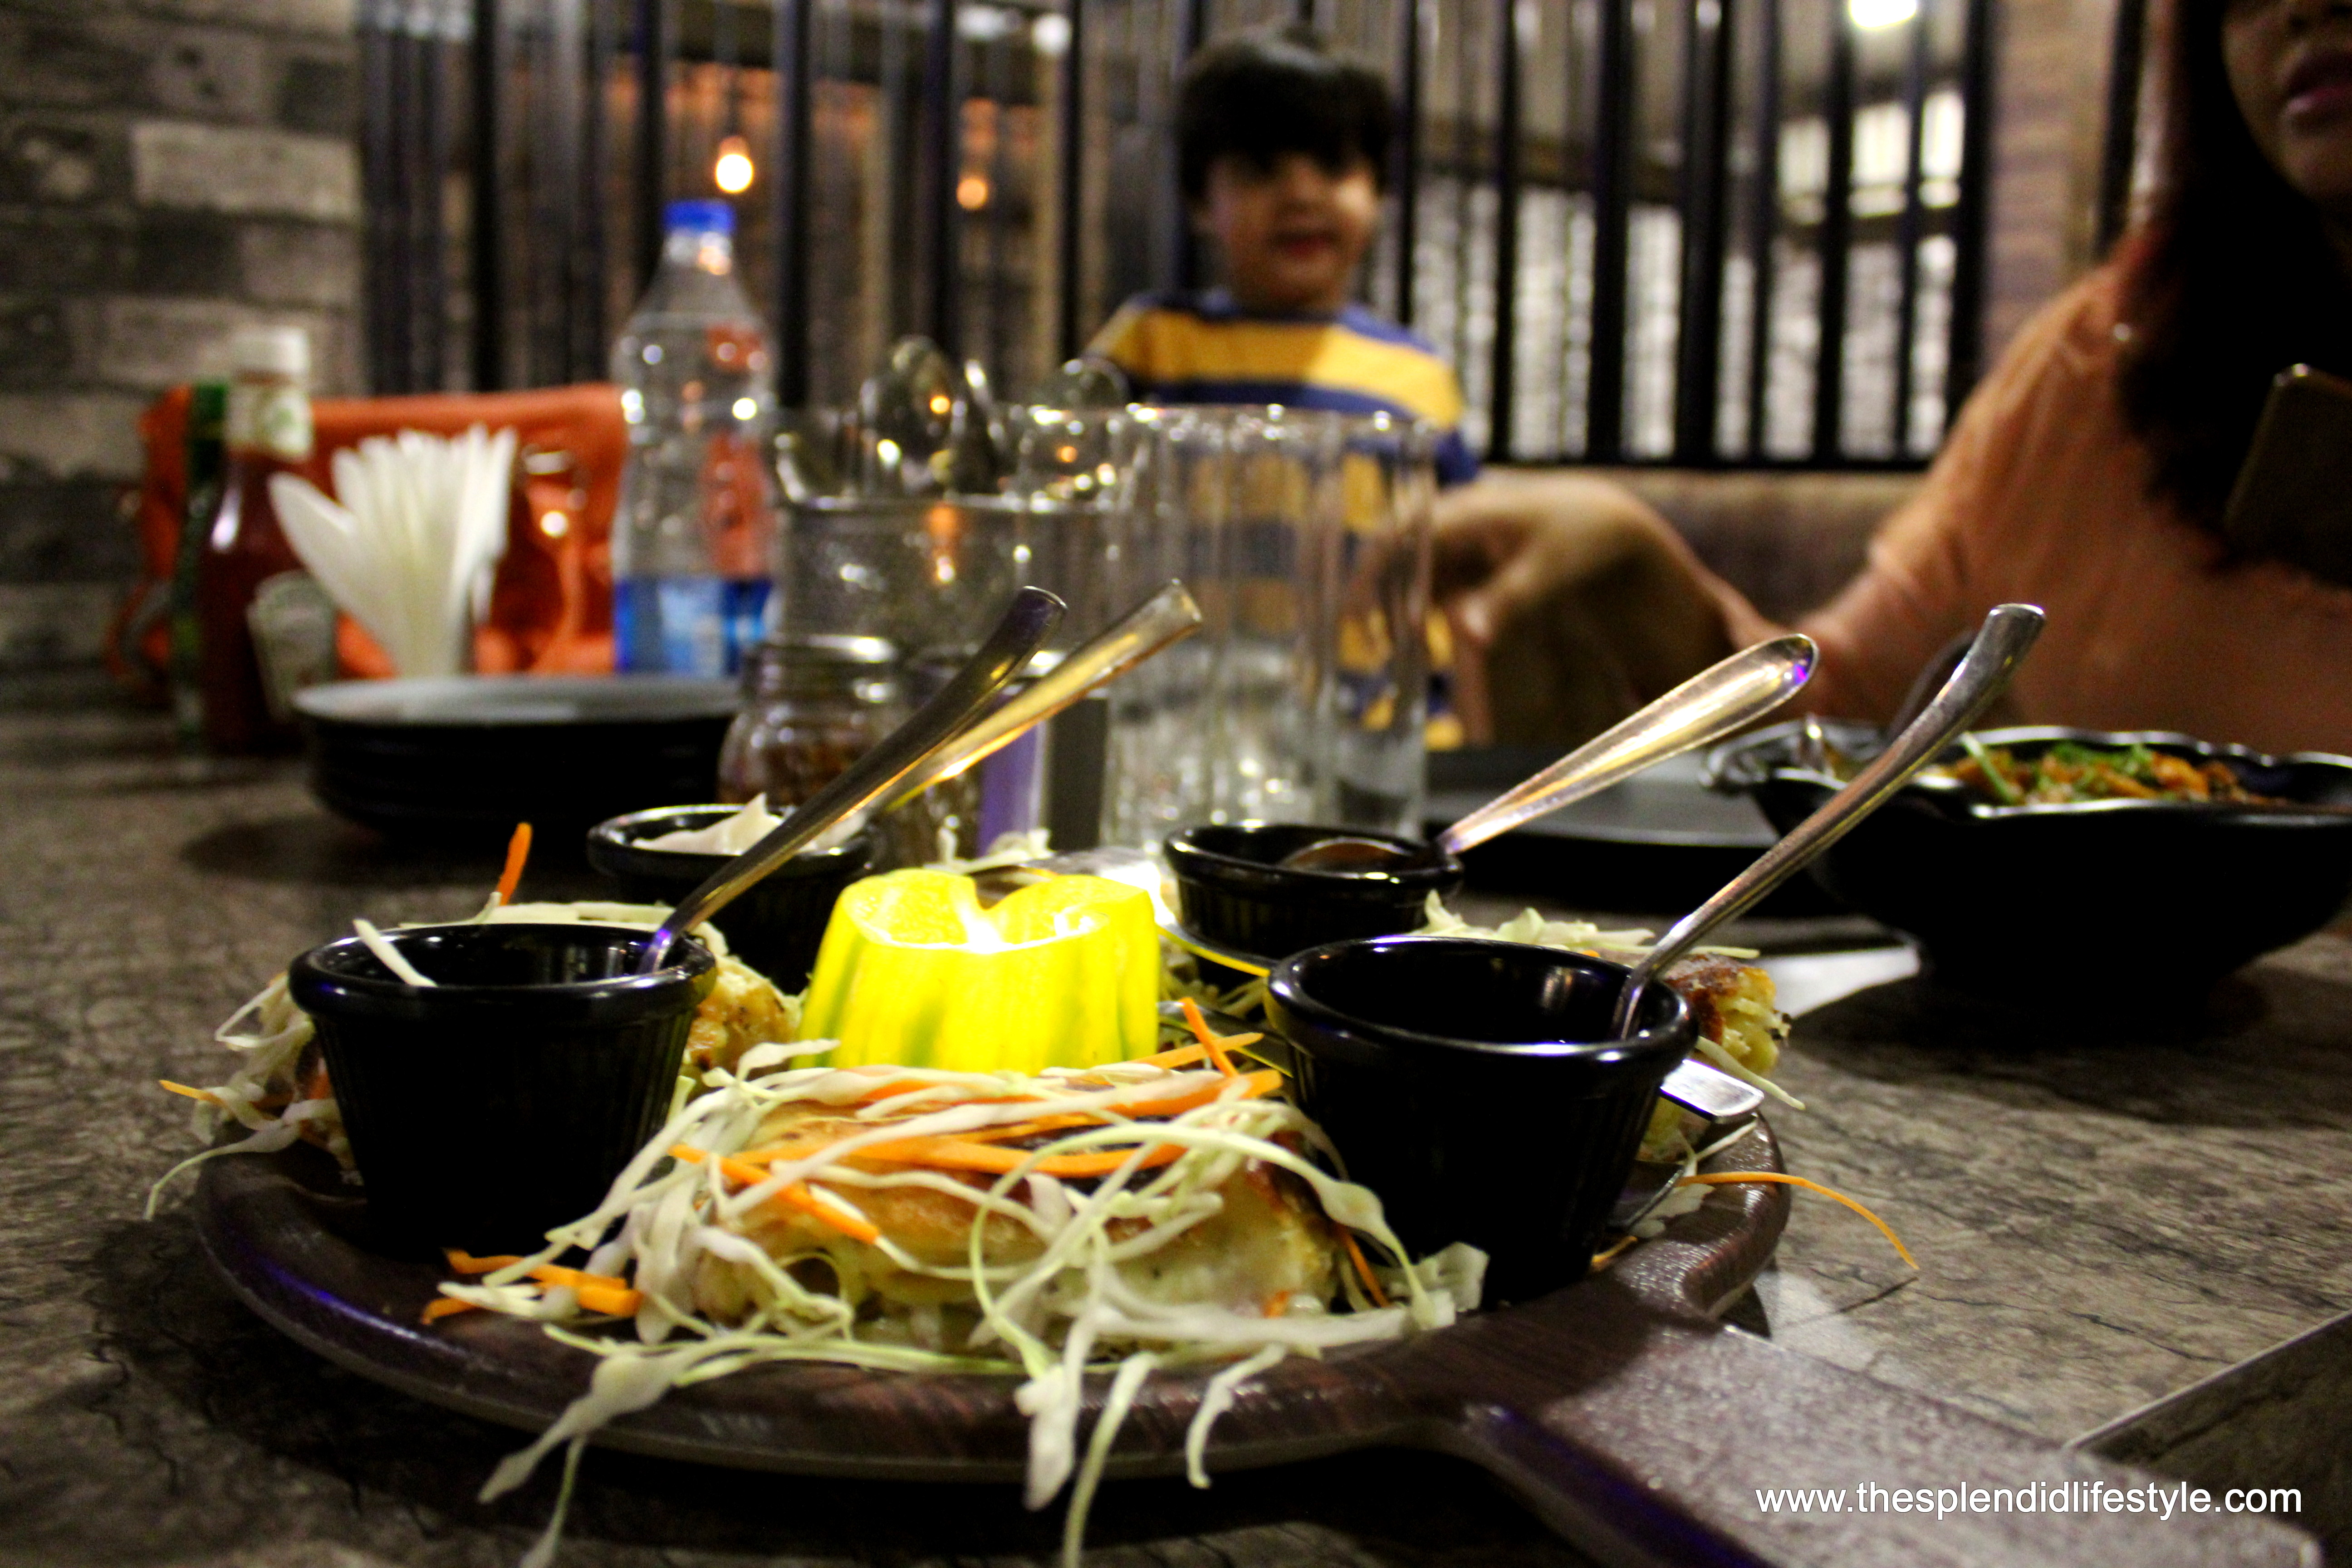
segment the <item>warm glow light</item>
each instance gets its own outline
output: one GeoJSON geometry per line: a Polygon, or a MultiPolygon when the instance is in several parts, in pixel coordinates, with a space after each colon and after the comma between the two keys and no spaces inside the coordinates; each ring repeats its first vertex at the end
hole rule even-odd
{"type": "Polygon", "coordinates": [[[977,174],[963,175],[956,188],[956,198],[960,205],[967,211],[977,211],[987,204],[991,195],[991,186],[986,178],[977,174]]]}
{"type": "Polygon", "coordinates": [[[755,173],[747,141],[740,135],[730,135],[720,142],[713,173],[714,182],[719,190],[730,195],[740,194],[751,185],[755,173]]]}
{"type": "Polygon", "coordinates": [[[1918,13],[1918,0],[1849,0],[1849,15],[1855,26],[1865,29],[1877,29],[1895,26],[1910,20],[1918,13]]]}

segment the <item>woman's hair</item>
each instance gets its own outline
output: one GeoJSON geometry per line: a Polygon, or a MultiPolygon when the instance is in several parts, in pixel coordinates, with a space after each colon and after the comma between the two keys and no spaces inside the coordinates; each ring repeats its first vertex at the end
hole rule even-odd
{"type": "Polygon", "coordinates": [[[2158,185],[2147,221],[2125,243],[2126,319],[2131,334],[2120,372],[2125,416],[2155,454],[2154,488],[2192,521],[2215,529],[2251,440],[2273,375],[2296,362],[2352,372],[2352,292],[2315,207],[2268,163],[2251,134],[2227,78],[2221,37],[2223,0],[2177,0],[2168,19],[2158,185]]]}
{"type": "Polygon", "coordinates": [[[1205,195],[1210,167],[1220,156],[1235,155],[1267,169],[1284,153],[1304,153],[1335,174],[1363,158],[1384,185],[1393,113],[1385,80],[1371,67],[1336,50],[1309,26],[1294,25],[1222,39],[1193,55],[1183,74],[1177,119],[1180,179],[1184,198],[1196,203],[1205,195]]]}

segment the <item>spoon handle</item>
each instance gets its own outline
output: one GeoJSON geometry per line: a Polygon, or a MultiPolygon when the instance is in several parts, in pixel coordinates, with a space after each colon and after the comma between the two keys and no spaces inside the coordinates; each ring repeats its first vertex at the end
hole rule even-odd
{"type": "Polygon", "coordinates": [[[962,732],[949,746],[907,774],[892,790],[883,810],[900,805],[930,786],[959,774],[1117,677],[1199,628],[1202,614],[1182,583],[1174,581],[962,732]]]}
{"type": "Polygon", "coordinates": [[[1846,785],[1709,900],[1670,929],[1634,967],[1617,1003],[1612,1037],[1628,1036],[1645,985],[1716,927],[1747,910],[1819,855],[1900,789],[1999,698],[2042,630],[2045,617],[2040,607],[2002,604],[1990,613],[1963,659],[1926,710],[1846,785]]]}
{"type": "Polygon", "coordinates": [[[1811,638],[1792,634],[1753,646],[1700,673],[1542,771],[1456,821],[1437,837],[1437,847],[1456,855],[1526,822],[1611,786],[1654,764],[1723,737],[1775,710],[1807,681],[1818,655],[1811,638]]]}
{"type": "Polygon", "coordinates": [[[788,816],[782,824],[685,897],[653,935],[638,967],[642,974],[659,969],[677,937],[711,917],[842,818],[874,803],[910,773],[955,743],[978,710],[1020,671],[1052,636],[1066,608],[1062,600],[1040,588],[1023,587],[979,651],[916,713],[788,816]]]}

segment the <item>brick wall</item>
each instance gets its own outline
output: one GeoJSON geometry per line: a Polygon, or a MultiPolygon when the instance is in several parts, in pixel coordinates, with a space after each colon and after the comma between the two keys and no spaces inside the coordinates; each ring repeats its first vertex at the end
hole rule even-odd
{"type": "Polygon", "coordinates": [[[0,0],[0,669],[85,662],[97,656],[106,618],[136,565],[119,497],[140,469],[132,421],[156,390],[199,374],[222,374],[227,334],[247,321],[293,321],[311,330],[322,393],[358,387],[359,199],[352,132],[358,95],[348,0],[0,0]]]}

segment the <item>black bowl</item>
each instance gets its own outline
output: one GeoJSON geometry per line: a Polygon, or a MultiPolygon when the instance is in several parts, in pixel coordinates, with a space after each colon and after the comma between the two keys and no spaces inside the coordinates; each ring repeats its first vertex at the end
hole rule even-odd
{"type": "Polygon", "coordinates": [[[1458,858],[1420,840],[1378,831],[1318,825],[1248,823],[1194,826],[1171,836],[1164,842],[1166,858],[1179,886],[1179,913],[1185,927],[1215,946],[1272,961],[1331,942],[1412,931],[1422,924],[1428,894],[1452,895],[1462,884],[1465,871],[1458,858]],[[1335,837],[1362,837],[1395,845],[1417,857],[1413,863],[1381,871],[1324,871],[1283,868],[1276,863],[1299,848],[1335,837]]]}
{"type": "MultiPolygon", "coordinates": [[[[1987,803],[1956,780],[1915,781],[1811,864],[1811,874],[1834,897],[1921,942],[1937,981],[1968,991],[2046,999],[2092,990],[2106,1011],[2178,1005],[2236,969],[2326,924],[2352,896],[2352,814],[2157,799],[2006,806],[1987,803]]],[[[2142,744],[2199,762],[2225,761],[2254,792],[2304,804],[2352,804],[2352,759],[2313,753],[2274,757],[2166,732],[2108,732],[2053,727],[2014,727],[1977,732],[1979,742],[2032,756],[2062,741],[2105,745],[2142,744]]],[[[1709,758],[1708,777],[1719,787],[1747,789],[1782,832],[1804,819],[1838,788],[1837,780],[1800,764],[1797,725],[1778,725],[1720,749],[1709,758]]],[[[1832,746],[1858,760],[1874,754],[1884,739],[1874,727],[1832,722],[1824,727],[1832,746]]]]}
{"type": "Polygon", "coordinates": [[[1683,999],[1662,983],[1645,990],[1635,1036],[1608,1039],[1612,1012],[1629,971],[1587,954],[1475,938],[1393,937],[1325,945],[1285,960],[1269,977],[1269,1018],[1293,1048],[1297,1103],[1330,1136],[1352,1179],[1374,1190],[1401,1241],[1417,1257],[1460,1240],[1487,1253],[1486,1302],[1524,1300],[1581,1279],[1630,1173],[1660,1085],[1695,1044],[1696,1027],[1683,999]]]}
{"type": "Polygon", "coordinates": [[[371,1223],[392,1240],[483,1252],[531,1251],[550,1227],[587,1215],[667,1114],[694,1012],[715,981],[715,959],[700,943],[681,940],[664,968],[648,976],[635,973],[649,933],[588,924],[480,923],[387,931],[385,940],[436,985],[418,988],[398,980],[357,937],[306,952],[289,968],[291,997],[314,1021],[338,1107],[363,1181],[371,1223]]]}
{"type": "MultiPolygon", "coordinates": [[[[798,853],[730,904],[713,921],[726,935],[731,952],[788,994],[805,988],[834,904],[845,886],[867,873],[874,849],[870,833],[862,831],[835,848],[798,853]]],[[[586,857],[593,868],[617,882],[625,900],[674,905],[734,857],[725,855],[643,848],[638,841],[675,831],[690,831],[712,826],[740,811],[740,805],[668,805],[614,818],[597,825],[586,837],[586,857]]]]}
{"type": "Polygon", "coordinates": [[[308,689],[294,700],[305,729],[310,788],[320,801],[341,816],[394,837],[460,844],[501,845],[518,822],[531,821],[543,840],[567,837],[609,816],[667,802],[705,798],[714,790],[719,750],[740,700],[733,681],[661,676],[577,677],[510,676],[339,682],[308,689]]]}

